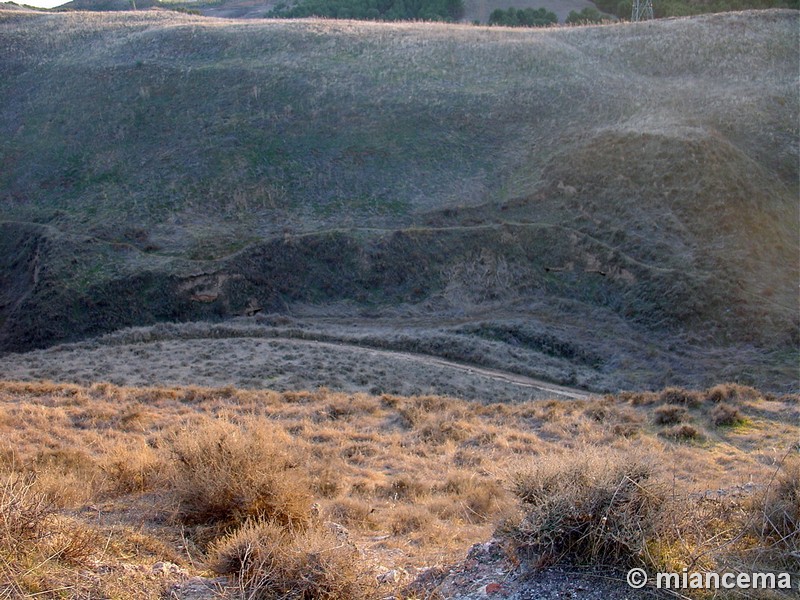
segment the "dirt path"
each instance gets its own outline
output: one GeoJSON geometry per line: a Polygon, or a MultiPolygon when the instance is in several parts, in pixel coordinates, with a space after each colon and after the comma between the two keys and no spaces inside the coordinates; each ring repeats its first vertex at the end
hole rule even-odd
{"type": "Polygon", "coordinates": [[[350,393],[366,392],[374,395],[384,393],[407,396],[436,394],[482,401],[501,399],[512,402],[541,398],[584,399],[588,395],[587,391],[562,386],[508,371],[461,362],[423,353],[374,347],[368,342],[334,338],[318,339],[274,331],[267,335],[263,335],[194,336],[185,331],[164,335],[151,341],[117,340],[109,344],[78,344],[5,356],[0,366],[0,378],[25,381],[47,380],[85,384],[107,381],[120,385],[197,385],[215,387],[228,385],[256,389],[292,390],[325,388],[350,393]]]}
{"type": "MultiPolygon", "coordinates": [[[[356,349],[367,352],[370,356],[422,362],[452,369],[465,373],[483,376],[494,380],[513,384],[572,399],[585,399],[589,397],[588,393],[578,389],[561,386],[514,373],[470,365],[423,354],[368,348],[352,344],[301,340],[305,343],[318,347],[347,348],[356,349]]],[[[293,338],[276,338],[289,340],[293,338]]]]}

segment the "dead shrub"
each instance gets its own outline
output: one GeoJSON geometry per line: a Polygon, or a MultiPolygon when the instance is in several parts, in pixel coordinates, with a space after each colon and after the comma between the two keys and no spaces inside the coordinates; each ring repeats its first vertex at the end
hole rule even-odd
{"type": "Polygon", "coordinates": [[[354,443],[343,448],[340,454],[349,464],[360,465],[365,464],[369,458],[373,457],[379,452],[373,443],[354,443]]]}
{"type": "Polygon", "coordinates": [[[110,450],[102,467],[106,475],[105,485],[108,491],[115,494],[124,494],[147,491],[154,488],[161,482],[166,465],[161,455],[144,441],[123,446],[115,446],[110,450]]]}
{"type": "Polygon", "coordinates": [[[362,528],[371,529],[376,526],[376,522],[373,516],[374,510],[369,503],[363,500],[348,498],[342,498],[330,504],[326,512],[330,520],[345,526],[351,526],[355,525],[362,528]]]}
{"type": "Polygon", "coordinates": [[[404,399],[392,405],[397,411],[402,420],[404,426],[408,428],[420,428],[429,423],[431,418],[435,416],[437,420],[444,422],[449,421],[455,421],[465,416],[463,411],[454,399],[438,396],[423,396],[404,399]]]}
{"type": "Polygon", "coordinates": [[[642,562],[646,553],[646,543],[662,529],[667,487],[655,476],[653,464],[647,459],[628,456],[619,452],[601,454],[597,449],[588,448],[578,454],[550,456],[541,460],[529,471],[515,476],[513,491],[522,502],[524,516],[511,534],[523,555],[536,554],[540,560],[557,562],[564,559],[583,564],[600,564],[623,565],[642,562]]]}
{"type": "Polygon", "coordinates": [[[622,391],[617,396],[621,401],[629,403],[634,406],[640,406],[654,404],[658,399],[658,394],[651,392],[638,392],[622,391]]]}
{"type": "Polygon", "coordinates": [[[475,468],[480,466],[484,460],[484,456],[479,451],[472,449],[463,449],[463,448],[456,451],[453,456],[453,464],[458,467],[475,468]]]}
{"type": "Polygon", "coordinates": [[[667,387],[658,394],[658,401],[662,403],[683,405],[689,408],[695,408],[701,405],[702,396],[699,392],[675,387],[667,387]]]}
{"type": "Polygon", "coordinates": [[[800,456],[793,456],[785,460],[775,478],[764,494],[757,497],[751,505],[750,510],[753,515],[753,531],[759,541],[759,559],[776,568],[786,569],[797,565],[797,551],[800,546],[800,456]]]}
{"type": "Polygon", "coordinates": [[[315,469],[315,476],[313,477],[312,488],[315,493],[324,498],[334,498],[341,494],[344,488],[344,480],[343,475],[345,468],[343,461],[335,457],[328,456],[327,458],[321,458],[322,464],[315,469]]]}
{"type": "Polygon", "coordinates": [[[657,407],[653,413],[653,422],[658,425],[674,425],[683,422],[689,416],[686,407],[670,404],[657,407]]]}
{"type": "Polygon", "coordinates": [[[470,523],[478,523],[487,521],[501,508],[507,504],[508,493],[497,481],[485,479],[466,472],[458,472],[450,475],[442,485],[433,490],[438,493],[450,496],[447,504],[442,504],[438,514],[445,518],[458,518],[470,523]]]}
{"type": "Polygon", "coordinates": [[[468,422],[459,420],[457,421],[452,421],[448,418],[432,419],[419,428],[419,437],[425,442],[437,445],[445,444],[447,441],[460,442],[466,440],[472,435],[474,430],[468,422]]]}
{"type": "Polygon", "coordinates": [[[383,486],[380,491],[382,495],[395,501],[413,501],[430,493],[430,487],[424,483],[416,479],[405,476],[399,476],[392,481],[388,486],[383,486]]]}
{"type": "Polygon", "coordinates": [[[599,423],[605,423],[614,412],[614,408],[612,405],[613,397],[606,396],[606,397],[599,401],[594,402],[584,410],[584,414],[586,417],[599,423]]]}
{"type": "Polygon", "coordinates": [[[677,441],[696,441],[702,439],[702,433],[695,427],[689,424],[684,423],[669,428],[659,433],[663,437],[677,441]]]}
{"type": "Polygon", "coordinates": [[[36,475],[36,490],[44,494],[56,507],[62,507],[78,505],[88,500],[93,494],[98,486],[102,473],[100,466],[93,458],[83,451],[69,448],[59,448],[39,451],[28,466],[29,470],[36,475]]]}
{"type": "Polygon", "coordinates": [[[485,522],[491,518],[498,507],[503,504],[506,497],[506,492],[500,485],[493,481],[480,481],[475,483],[462,493],[458,503],[462,513],[462,518],[469,523],[480,523],[485,522]]]}
{"type": "Polygon", "coordinates": [[[433,523],[433,515],[425,508],[421,506],[411,505],[402,505],[395,508],[390,517],[390,530],[395,535],[405,535],[427,529],[433,523]]]}
{"type": "Polygon", "coordinates": [[[126,389],[108,382],[99,382],[91,385],[87,392],[92,398],[106,400],[121,401],[126,398],[126,389]]]}
{"type": "Polygon", "coordinates": [[[338,539],[333,533],[320,529],[293,530],[271,521],[248,521],[239,530],[215,543],[210,551],[212,568],[219,573],[235,575],[245,596],[253,600],[272,600],[278,598],[289,600],[359,600],[371,597],[371,579],[363,566],[355,547],[338,539]]]}
{"type": "Polygon", "coordinates": [[[50,518],[54,511],[52,504],[44,494],[35,491],[34,486],[36,477],[32,474],[21,475],[16,473],[12,473],[4,476],[0,489],[0,547],[4,555],[13,557],[23,550],[34,546],[46,536],[46,521],[50,518]]]}
{"type": "Polygon", "coordinates": [[[726,383],[716,385],[705,391],[705,401],[710,403],[733,402],[752,400],[756,400],[760,395],[758,391],[751,387],[739,385],[739,384],[726,383]]]}
{"type": "Polygon", "coordinates": [[[45,544],[41,548],[42,554],[53,558],[57,558],[59,562],[71,565],[87,565],[90,559],[98,549],[103,547],[104,538],[94,529],[74,520],[61,517],[59,518],[52,518],[48,524],[49,529],[45,544]]]}
{"type": "Polygon", "coordinates": [[[169,440],[175,470],[169,483],[178,507],[178,518],[187,525],[201,525],[205,524],[225,526],[240,524],[250,518],[263,518],[294,527],[303,527],[310,519],[311,498],[309,477],[300,467],[305,458],[293,446],[291,438],[282,430],[263,420],[251,420],[240,426],[223,420],[206,421],[196,429],[180,431],[169,440]]]}
{"type": "Polygon", "coordinates": [[[101,540],[96,531],[76,521],[58,516],[52,503],[46,495],[36,490],[36,476],[32,474],[21,475],[13,473],[5,475],[0,483],[0,582],[0,595],[8,593],[10,597],[31,597],[27,592],[38,592],[39,582],[47,577],[47,572],[58,565],[84,565],[101,545],[101,540]]]}
{"type": "Polygon", "coordinates": [[[614,423],[611,427],[611,433],[620,437],[631,438],[641,433],[641,424],[636,422],[621,422],[619,423],[614,423]]]}
{"type": "Polygon", "coordinates": [[[349,396],[335,395],[327,405],[320,409],[318,414],[319,420],[338,420],[360,415],[365,414],[374,414],[378,406],[374,398],[370,396],[360,395],[349,396]]]}
{"type": "Polygon", "coordinates": [[[732,426],[742,422],[743,418],[738,408],[727,403],[723,402],[714,406],[710,412],[710,418],[713,425],[718,426],[732,426]]]}

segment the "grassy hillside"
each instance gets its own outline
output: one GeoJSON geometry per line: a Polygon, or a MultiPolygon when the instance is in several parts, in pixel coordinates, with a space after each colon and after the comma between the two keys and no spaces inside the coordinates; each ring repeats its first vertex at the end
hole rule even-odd
{"type": "MultiPolygon", "coordinates": [[[[597,372],[621,373],[630,368],[612,356],[616,340],[643,339],[636,352],[735,349],[697,375],[703,385],[741,350],[768,357],[769,369],[754,368],[742,357],[743,380],[779,388],[793,385],[797,341],[798,221],[798,13],[791,11],[740,13],[661,22],[533,32],[456,26],[307,21],[289,22],[221,21],[163,12],[46,14],[0,11],[0,349],[27,349],[129,326],[168,320],[219,319],[246,313],[254,305],[266,312],[333,311],[337,317],[391,316],[397,307],[420,318],[501,319],[489,327],[497,341],[510,344],[508,318],[535,330],[569,324],[584,333],[571,341],[579,346],[594,343],[592,329],[603,325],[605,346],[597,372]]],[[[635,385],[653,385],[649,374],[635,385]]]]}
{"type": "MultiPolygon", "coordinates": [[[[488,24],[491,12],[496,9],[525,8],[539,9],[543,8],[556,14],[560,23],[564,23],[572,10],[579,13],[585,8],[597,8],[611,19],[630,20],[632,4],[631,0],[537,0],[465,0],[462,22],[488,24]]],[[[292,5],[296,2],[278,0],[137,0],[134,6],[139,10],[153,6],[185,12],[189,11],[207,16],[229,18],[263,18],[273,16],[273,11],[277,6],[292,5]]],[[[696,15],[732,11],[783,8],[798,9],[798,0],[662,0],[654,4],[655,18],[696,15]]],[[[92,11],[131,10],[134,3],[130,0],[73,0],[61,6],[58,10],[85,10],[92,11]]]]}

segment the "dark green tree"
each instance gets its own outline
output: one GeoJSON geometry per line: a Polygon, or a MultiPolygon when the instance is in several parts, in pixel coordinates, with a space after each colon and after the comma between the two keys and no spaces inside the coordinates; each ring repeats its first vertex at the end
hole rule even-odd
{"type": "Polygon", "coordinates": [[[516,27],[542,27],[555,24],[559,21],[556,14],[543,8],[535,9],[530,8],[520,9],[512,7],[506,10],[500,9],[495,9],[489,16],[489,24],[516,27]]]}
{"type": "Polygon", "coordinates": [[[603,16],[595,7],[585,7],[581,12],[571,11],[565,21],[568,24],[582,25],[599,23],[603,21],[603,16]]]}

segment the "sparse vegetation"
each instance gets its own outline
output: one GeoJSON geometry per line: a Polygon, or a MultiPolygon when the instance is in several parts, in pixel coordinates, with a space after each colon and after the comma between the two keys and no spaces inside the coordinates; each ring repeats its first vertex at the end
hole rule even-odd
{"type": "Polygon", "coordinates": [[[659,437],[652,404],[634,403],[628,395],[578,400],[475,403],[452,398],[349,395],[324,391],[282,393],[231,388],[127,388],[106,384],[88,386],[7,382],[0,384],[0,470],[3,474],[0,561],[5,594],[53,597],[65,587],[96,596],[155,598],[186,573],[202,574],[206,568],[228,576],[228,591],[256,598],[286,597],[371,598],[391,593],[391,583],[376,583],[377,564],[409,571],[458,558],[470,544],[496,535],[511,535],[522,559],[544,566],[560,560],[681,567],[696,559],[715,567],[755,560],[765,568],[789,568],[787,550],[796,545],[797,468],[793,457],[776,453],[797,443],[796,399],[766,400],[757,396],[736,406],[751,423],[746,431],[723,427],[707,431],[704,444],[687,444],[659,437]],[[460,422],[459,436],[430,437],[423,434],[433,423],[460,422]],[[61,481],[60,503],[54,502],[50,491],[55,471],[61,481]],[[718,490],[738,490],[742,481],[755,482],[745,493],[716,494],[718,490]],[[615,430],[621,422],[636,429],[636,436],[615,430]],[[718,448],[723,446],[730,461],[719,461],[718,448]],[[729,526],[749,534],[736,538],[729,526]]]}
{"type": "MultiPolygon", "coordinates": [[[[542,567],[557,563],[624,569],[632,566],[643,567],[653,572],[679,572],[683,569],[696,569],[718,573],[748,569],[770,572],[797,572],[796,551],[800,525],[798,521],[798,481],[794,455],[787,465],[781,465],[763,493],[754,492],[743,500],[734,494],[715,497],[689,495],[668,480],[656,457],[586,448],[581,453],[550,456],[516,477],[514,490],[523,503],[523,515],[520,522],[504,528],[516,543],[515,551],[521,559],[542,567]]],[[[684,590],[688,598],[707,598],[704,590],[684,590]]],[[[770,593],[762,597],[779,598],[791,596],[793,592],[770,593]]]]}
{"type": "Polygon", "coordinates": [[[168,442],[175,471],[170,480],[170,486],[175,496],[179,520],[188,525],[216,526],[221,530],[242,525],[248,519],[266,520],[284,527],[301,530],[309,523],[311,504],[310,482],[302,465],[308,461],[304,456],[294,454],[291,437],[284,431],[260,420],[238,425],[221,420],[195,423],[170,437],[168,442]]]}
{"type": "Polygon", "coordinates": [[[236,575],[238,584],[248,598],[255,600],[269,600],[275,598],[290,600],[318,599],[323,600],[360,600],[374,597],[376,584],[360,560],[355,546],[345,543],[334,534],[319,527],[295,531],[268,521],[251,521],[215,544],[210,553],[212,567],[218,573],[236,575]]]}
{"type": "Polygon", "coordinates": [[[681,405],[690,408],[696,408],[700,406],[702,397],[700,393],[692,390],[670,387],[661,391],[658,397],[660,402],[668,404],[681,405]]]}
{"type": "Polygon", "coordinates": [[[677,424],[685,420],[688,415],[687,409],[681,406],[671,405],[662,405],[654,409],[654,423],[661,425],[672,425],[677,424]]]}
{"type": "Polygon", "coordinates": [[[713,407],[710,413],[711,422],[716,426],[731,426],[736,424],[742,422],[742,417],[738,408],[726,403],[719,403],[713,407]]]}
{"type": "Polygon", "coordinates": [[[797,551],[800,546],[800,460],[795,449],[794,453],[788,455],[775,474],[775,478],[765,490],[750,501],[750,520],[751,528],[759,543],[756,547],[750,549],[749,553],[759,562],[764,563],[773,568],[796,570],[798,563],[797,551]]]}
{"type": "Polygon", "coordinates": [[[683,423],[665,429],[660,433],[664,437],[678,441],[694,441],[702,439],[702,433],[698,428],[691,424],[683,423]]]}
{"type": "MultiPolygon", "coordinates": [[[[35,349],[69,339],[78,342],[1,358],[0,380],[0,598],[167,598],[198,585],[221,599],[341,600],[431,595],[434,578],[476,541],[518,566],[544,567],[563,562],[616,568],[796,571],[799,515],[797,261],[797,15],[787,10],[595,27],[530,31],[457,25],[319,20],[225,21],[169,11],[51,14],[2,7],[0,25],[0,352],[35,349]]],[[[457,19],[461,0],[389,4],[305,1],[279,11],[374,19],[457,19]]],[[[508,10],[496,17],[541,25],[547,12],[508,10]]],[[[600,14],[590,9],[571,18],[592,22],[600,14]]]]}

